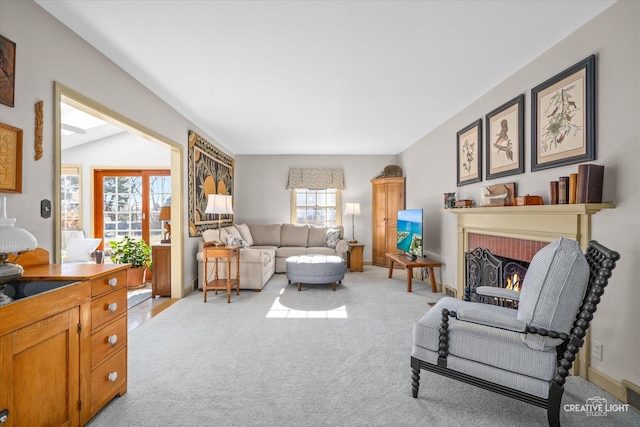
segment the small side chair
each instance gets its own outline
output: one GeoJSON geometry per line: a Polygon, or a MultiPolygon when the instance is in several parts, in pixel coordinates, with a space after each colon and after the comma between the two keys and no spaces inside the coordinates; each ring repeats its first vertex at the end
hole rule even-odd
{"type": "Polygon", "coordinates": [[[443,298],[423,317],[414,324],[411,360],[413,398],[418,396],[421,368],[547,409],[549,426],[560,426],[559,416],[565,380],[582,345],[594,313],[620,255],[592,240],[584,255],[575,240],[560,238],[540,250],[533,258],[525,276],[517,310],[499,306],[466,301],[448,297],[443,298]]]}

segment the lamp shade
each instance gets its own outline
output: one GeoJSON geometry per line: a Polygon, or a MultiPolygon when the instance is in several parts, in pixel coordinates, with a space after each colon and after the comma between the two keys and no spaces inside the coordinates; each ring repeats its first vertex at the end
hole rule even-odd
{"type": "Polygon", "coordinates": [[[170,220],[171,218],[171,207],[169,206],[163,206],[160,211],[158,219],[159,220],[163,221],[164,220],[170,220]]]}
{"type": "Polygon", "coordinates": [[[345,215],[359,215],[361,214],[360,207],[360,203],[354,202],[356,203],[346,203],[345,215]]]}
{"type": "Polygon", "coordinates": [[[6,218],[6,197],[0,197],[0,254],[15,253],[35,249],[37,246],[37,241],[33,235],[26,230],[19,228],[13,226],[16,220],[15,218],[6,218]]]}
{"type": "Polygon", "coordinates": [[[208,196],[208,202],[204,213],[213,214],[233,214],[232,201],[232,196],[230,195],[213,194],[208,196]]]}

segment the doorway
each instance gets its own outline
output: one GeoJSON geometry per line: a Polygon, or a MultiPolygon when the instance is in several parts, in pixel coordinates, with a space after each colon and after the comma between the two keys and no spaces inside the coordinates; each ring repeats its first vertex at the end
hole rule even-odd
{"type": "MultiPolygon", "coordinates": [[[[55,126],[54,163],[55,178],[54,182],[61,183],[63,172],[62,132],[69,129],[69,125],[62,122],[62,105],[67,105],[119,128],[121,132],[127,132],[168,150],[168,169],[171,180],[176,184],[171,186],[170,197],[174,201],[170,209],[172,222],[176,224],[182,223],[182,213],[179,207],[183,205],[183,192],[181,187],[183,164],[183,150],[182,146],[148,129],[56,82],[55,87],[55,126]]],[[[182,282],[183,274],[183,265],[182,258],[183,234],[182,227],[175,227],[171,247],[171,298],[182,298],[186,293],[182,282]]],[[[54,262],[61,263],[62,230],[63,216],[61,210],[64,204],[64,200],[61,185],[54,185],[55,208],[53,211],[56,221],[54,221],[55,242],[54,249],[54,262]]],[[[83,180],[91,184],[82,186],[85,190],[85,208],[80,210],[86,222],[85,230],[95,230],[95,216],[94,212],[95,196],[92,191],[94,187],[93,178],[83,180]]],[[[125,151],[122,155],[131,159],[136,158],[125,151]]],[[[75,129],[71,125],[71,131],[81,133],[81,129],[75,129]]],[[[146,156],[137,156],[141,158],[146,160],[146,156]]],[[[83,168],[83,162],[79,162],[83,168]]]]}

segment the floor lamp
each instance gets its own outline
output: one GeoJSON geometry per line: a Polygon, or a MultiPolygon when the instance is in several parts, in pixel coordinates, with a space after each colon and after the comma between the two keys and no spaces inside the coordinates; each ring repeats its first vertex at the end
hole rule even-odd
{"type": "Polygon", "coordinates": [[[220,241],[221,221],[221,216],[226,214],[227,215],[233,214],[232,201],[232,196],[230,195],[213,194],[208,196],[208,203],[204,213],[211,214],[218,214],[218,228],[219,238],[217,242],[216,241],[216,246],[225,246],[227,243],[220,241]]]}
{"type": "Polygon", "coordinates": [[[354,216],[356,215],[360,215],[361,213],[360,208],[360,204],[356,202],[357,203],[346,203],[346,207],[345,212],[346,215],[351,215],[352,217],[352,240],[348,243],[352,243],[354,244],[358,242],[355,238],[355,233],[354,216]]]}

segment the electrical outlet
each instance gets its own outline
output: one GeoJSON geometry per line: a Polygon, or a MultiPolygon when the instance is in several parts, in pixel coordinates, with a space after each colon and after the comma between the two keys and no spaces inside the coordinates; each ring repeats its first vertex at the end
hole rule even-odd
{"type": "Polygon", "coordinates": [[[596,359],[602,361],[603,359],[603,344],[595,341],[593,341],[593,347],[592,356],[596,359]]]}

